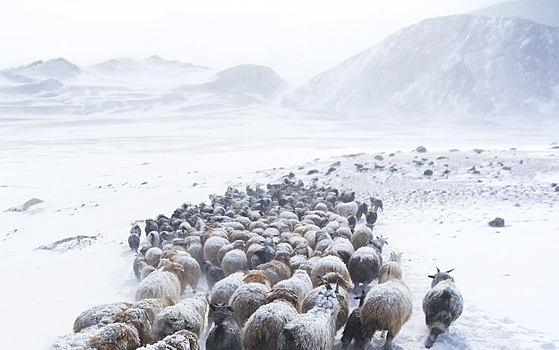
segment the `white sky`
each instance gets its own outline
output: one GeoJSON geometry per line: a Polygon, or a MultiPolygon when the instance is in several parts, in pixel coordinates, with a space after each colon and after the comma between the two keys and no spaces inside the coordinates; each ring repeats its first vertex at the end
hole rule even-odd
{"type": "Polygon", "coordinates": [[[426,18],[468,12],[504,1],[500,0],[387,0],[383,2],[358,0],[331,1],[277,0],[196,0],[160,0],[156,1],[134,0],[0,0],[0,69],[23,65],[34,61],[62,57],[80,66],[85,66],[118,57],[146,58],[155,54],[169,60],[176,60],[221,69],[244,63],[262,64],[272,68],[292,85],[299,85],[313,76],[372,46],[399,29],[418,22],[426,18]]]}

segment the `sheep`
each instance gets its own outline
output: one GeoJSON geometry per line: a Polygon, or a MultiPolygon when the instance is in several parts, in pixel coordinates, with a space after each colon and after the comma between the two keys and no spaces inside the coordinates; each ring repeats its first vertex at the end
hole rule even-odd
{"type": "Polygon", "coordinates": [[[227,276],[239,270],[244,271],[248,269],[248,263],[246,255],[244,251],[240,249],[233,249],[226,253],[223,258],[221,262],[221,267],[223,271],[225,276],[227,276]]]}
{"type": "Polygon", "coordinates": [[[143,345],[153,342],[152,333],[152,326],[157,315],[166,307],[174,305],[174,301],[169,298],[161,298],[157,299],[144,299],[134,303],[127,309],[119,313],[115,317],[115,322],[120,322],[128,325],[137,332],[141,343],[143,345]]]}
{"type": "Polygon", "coordinates": [[[355,252],[348,261],[348,268],[351,278],[356,288],[360,284],[367,285],[375,279],[379,277],[379,272],[382,265],[382,258],[378,251],[374,248],[365,246],[358,249],[355,252]]]}
{"type": "Polygon", "coordinates": [[[364,340],[361,325],[361,321],[360,317],[362,308],[366,294],[365,290],[362,290],[362,295],[353,298],[359,300],[359,306],[351,312],[346,323],[341,340],[343,350],[348,349],[349,346],[352,340],[355,340],[355,344],[357,348],[363,348],[364,340]]]}
{"type": "Polygon", "coordinates": [[[276,350],[279,335],[285,325],[297,316],[298,313],[296,308],[298,303],[298,298],[294,293],[286,289],[276,289],[269,293],[266,297],[267,304],[260,307],[249,317],[243,329],[243,343],[245,350],[276,350]]]}
{"type": "MultiPolygon", "coordinates": [[[[210,297],[210,304],[228,304],[231,297],[234,293],[243,283],[244,273],[240,272],[232,274],[217,282],[215,284],[211,290],[210,297]]],[[[213,312],[210,308],[208,315],[208,322],[210,325],[213,320],[213,312]]]]}
{"type": "Polygon", "coordinates": [[[319,278],[323,276],[329,272],[336,272],[340,273],[347,282],[351,284],[351,277],[348,269],[342,260],[338,256],[330,255],[321,258],[312,269],[310,275],[314,288],[321,284],[319,278]]]}
{"type": "Polygon", "coordinates": [[[437,267],[437,274],[427,276],[433,279],[431,286],[431,290],[424,297],[422,304],[423,311],[425,315],[425,321],[429,331],[429,335],[425,343],[425,348],[431,348],[439,334],[443,333],[449,326],[453,322],[462,314],[463,308],[463,299],[461,294],[455,284],[454,280],[449,274],[452,270],[441,272],[437,267]]]}
{"type": "Polygon", "coordinates": [[[374,239],[373,230],[364,224],[358,224],[355,228],[354,232],[351,238],[351,241],[353,245],[355,250],[357,250],[362,247],[367,246],[370,241],[374,239]]]}
{"type": "Polygon", "coordinates": [[[156,247],[151,247],[153,248],[148,249],[145,255],[146,260],[147,264],[148,264],[154,267],[158,267],[159,261],[163,252],[160,248],[156,247]]]}
{"type": "Polygon", "coordinates": [[[193,333],[187,330],[182,330],[168,336],[161,340],[153,344],[147,345],[144,347],[138,348],[138,350],[200,350],[199,340],[197,336],[193,333]]]}
{"type": "Polygon", "coordinates": [[[335,281],[336,283],[336,293],[338,296],[339,309],[336,315],[335,322],[335,329],[337,330],[341,329],[348,319],[350,305],[349,302],[349,295],[347,291],[347,283],[339,273],[331,272],[324,276],[324,278],[320,278],[322,285],[315,288],[310,292],[307,295],[303,300],[301,304],[300,311],[303,313],[307,312],[314,307],[319,301],[324,290],[329,288],[331,283],[335,281]],[[342,289],[338,288],[342,285],[342,289]]]}
{"type": "Polygon", "coordinates": [[[409,289],[403,281],[390,275],[387,282],[377,285],[368,292],[365,298],[360,317],[362,325],[363,336],[365,340],[364,349],[370,341],[377,330],[388,330],[385,343],[384,350],[391,350],[394,337],[398,334],[402,326],[408,321],[411,316],[413,306],[412,297],[409,289]]]}
{"type": "Polygon", "coordinates": [[[387,281],[389,276],[393,276],[398,279],[401,279],[403,274],[400,266],[401,258],[401,253],[398,254],[394,252],[391,252],[389,261],[382,265],[379,271],[379,278],[378,282],[379,284],[383,283],[387,281]]]}
{"type": "MultiPolygon", "coordinates": [[[[308,273],[304,270],[299,269],[294,272],[292,276],[288,279],[280,281],[274,285],[273,290],[282,289],[286,289],[291,291],[297,295],[299,302],[301,304],[306,295],[310,293],[313,288],[311,279],[308,273]]],[[[300,309],[300,304],[299,306],[296,308],[300,309]]]]}
{"type": "Polygon", "coordinates": [[[350,240],[345,237],[336,237],[333,241],[329,247],[325,250],[325,254],[333,254],[339,256],[346,265],[348,264],[350,257],[354,254],[355,250],[350,240]]]}
{"type": "Polygon", "coordinates": [[[209,261],[204,261],[204,265],[203,265],[205,272],[206,280],[208,287],[209,290],[211,291],[214,285],[219,281],[225,278],[226,277],[224,272],[222,268],[218,266],[215,265],[209,261]]]}
{"type": "Polygon", "coordinates": [[[111,323],[102,328],[99,333],[91,338],[85,347],[85,349],[106,350],[133,350],[137,348],[141,345],[137,333],[129,326],[123,323],[111,323]]]}
{"type": "Polygon", "coordinates": [[[140,243],[140,235],[133,232],[131,232],[128,238],[128,243],[131,250],[137,253],[140,243]]]}
{"type": "Polygon", "coordinates": [[[172,306],[167,307],[158,314],[153,322],[152,333],[154,340],[159,340],[180,330],[190,330],[199,337],[203,333],[206,321],[206,314],[208,310],[208,297],[206,293],[198,293],[192,298],[187,298],[172,306]]]}
{"type": "Polygon", "coordinates": [[[74,322],[73,327],[74,334],[80,332],[84,329],[95,325],[102,324],[106,324],[113,323],[115,315],[120,312],[125,310],[131,306],[131,303],[125,302],[114,302],[116,303],[104,304],[95,306],[88,309],[84,311],[78,316],[74,322]]]}
{"type": "Polygon", "coordinates": [[[265,284],[252,282],[245,282],[234,292],[229,301],[229,305],[235,310],[233,317],[241,329],[250,316],[261,306],[265,303],[266,294],[271,290],[269,283],[265,284]]]}
{"type": "Polygon", "coordinates": [[[156,221],[152,219],[146,219],[146,224],[144,230],[146,234],[146,236],[150,234],[149,233],[153,231],[157,232],[160,230],[156,221]]]}
{"type": "Polygon", "coordinates": [[[219,236],[211,236],[205,241],[203,247],[204,259],[211,261],[214,263],[218,263],[217,256],[220,248],[230,243],[226,238],[219,236]]]}
{"type": "Polygon", "coordinates": [[[134,259],[133,262],[133,270],[136,277],[138,281],[140,281],[141,271],[141,269],[147,265],[147,263],[144,256],[143,255],[138,253],[139,254],[136,254],[134,259]]]}
{"type": "Polygon", "coordinates": [[[279,252],[273,260],[262,265],[259,268],[260,271],[264,272],[273,287],[277,283],[282,280],[288,279],[291,275],[291,270],[289,266],[289,254],[285,252],[279,252]]]}
{"type": "Polygon", "coordinates": [[[351,202],[341,202],[336,204],[335,210],[336,214],[337,214],[345,218],[346,218],[351,215],[356,216],[356,215],[358,211],[358,203],[354,201],[349,201],[351,202]]]}
{"type": "Polygon", "coordinates": [[[152,247],[160,247],[160,240],[159,233],[156,231],[152,231],[147,234],[147,238],[149,242],[152,247]]]}
{"type": "Polygon", "coordinates": [[[214,326],[209,333],[206,340],[205,348],[209,350],[243,350],[242,341],[242,337],[241,330],[237,323],[233,318],[231,314],[234,310],[232,307],[225,304],[210,304],[210,307],[214,314],[214,326]]]}
{"type": "Polygon", "coordinates": [[[135,300],[137,301],[148,298],[163,298],[168,297],[176,303],[178,302],[181,292],[181,281],[184,270],[180,264],[174,263],[171,262],[150,274],[138,284],[135,294],[135,300]]]}
{"type": "Polygon", "coordinates": [[[193,292],[197,292],[196,291],[197,286],[202,274],[200,266],[196,260],[187,253],[176,253],[171,255],[171,260],[181,265],[183,269],[183,272],[181,280],[181,295],[185,290],[187,285],[190,286],[193,292]]]}
{"type": "Polygon", "coordinates": [[[315,306],[306,313],[297,315],[294,319],[284,326],[278,339],[277,350],[321,350],[332,349],[333,341],[336,331],[335,320],[340,307],[338,296],[332,289],[328,283],[318,297],[315,306]]]}

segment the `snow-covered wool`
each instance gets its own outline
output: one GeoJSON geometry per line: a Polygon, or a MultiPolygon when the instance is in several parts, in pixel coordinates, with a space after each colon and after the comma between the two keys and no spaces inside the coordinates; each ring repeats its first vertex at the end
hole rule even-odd
{"type": "Polygon", "coordinates": [[[186,250],[197,262],[201,267],[204,261],[203,247],[200,238],[196,236],[193,236],[191,240],[187,240],[186,250]]]}
{"type": "Polygon", "coordinates": [[[214,314],[214,326],[210,331],[206,340],[206,344],[205,348],[208,350],[243,350],[242,341],[242,337],[241,330],[237,323],[232,317],[231,312],[235,313],[236,311],[231,307],[225,304],[210,304],[210,307],[214,314]]]}
{"type": "Polygon", "coordinates": [[[204,261],[204,265],[203,266],[205,274],[207,284],[210,291],[212,290],[214,285],[219,281],[225,278],[226,277],[224,272],[222,268],[218,266],[215,265],[209,261],[204,261]]]}
{"type": "Polygon", "coordinates": [[[315,288],[310,292],[307,295],[302,301],[300,311],[303,313],[307,312],[318,304],[325,289],[330,288],[330,281],[335,281],[336,285],[336,293],[338,296],[339,309],[336,315],[335,322],[335,326],[336,330],[340,330],[347,321],[349,314],[350,302],[348,291],[343,286],[338,283],[339,278],[343,280],[342,276],[338,273],[330,272],[332,273],[327,274],[329,280],[323,279],[327,284],[315,288]]]}
{"type": "Polygon", "coordinates": [[[159,235],[160,234],[156,231],[152,231],[148,233],[147,236],[148,241],[152,247],[160,247],[160,243],[161,243],[159,235]]]}
{"type": "Polygon", "coordinates": [[[348,263],[348,269],[352,280],[356,288],[360,284],[366,285],[370,283],[375,279],[379,277],[379,272],[382,265],[382,257],[376,249],[372,247],[365,246],[356,250],[349,260],[348,263]]]}
{"type": "Polygon", "coordinates": [[[146,223],[144,231],[146,231],[145,232],[147,236],[150,232],[154,231],[158,232],[158,225],[156,221],[152,219],[146,219],[146,223]]]}
{"type": "Polygon", "coordinates": [[[131,232],[128,238],[128,242],[129,246],[132,251],[137,252],[140,244],[140,238],[139,234],[138,234],[131,232]]]}
{"type": "Polygon", "coordinates": [[[189,330],[199,336],[203,333],[206,322],[206,316],[208,309],[208,297],[206,293],[198,293],[192,298],[187,298],[172,306],[167,307],[160,312],[156,317],[153,323],[152,331],[153,339],[157,341],[180,330],[189,330]]]}
{"type": "Polygon", "coordinates": [[[341,202],[336,204],[335,210],[337,214],[345,218],[346,218],[351,215],[356,216],[358,209],[358,203],[354,201],[350,201],[352,202],[343,203],[341,202]]]}
{"type": "Polygon", "coordinates": [[[313,250],[323,252],[333,243],[333,241],[331,237],[330,234],[325,231],[321,230],[316,233],[316,243],[313,250]]]}
{"type": "Polygon", "coordinates": [[[267,293],[271,290],[269,285],[258,283],[243,283],[233,294],[229,301],[229,305],[235,310],[233,317],[241,329],[250,316],[261,306],[265,304],[265,300],[267,293]]]}
{"type": "Polygon", "coordinates": [[[157,315],[166,307],[174,305],[174,302],[168,298],[160,299],[144,299],[134,303],[127,309],[119,313],[115,317],[115,322],[125,323],[137,331],[141,344],[144,345],[153,342],[152,333],[152,326],[157,315]]]}
{"type": "Polygon", "coordinates": [[[315,306],[306,313],[298,315],[283,328],[278,339],[277,350],[319,350],[332,349],[333,342],[336,331],[335,320],[340,307],[337,294],[331,289],[324,288],[318,297],[315,306]]]}
{"type": "Polygon", "coordinates": [[[363,348],[364,343],[365,345],[361,326],[361,321],[360,316],[366,293],[363,289],[360,296],[354,297],[354,299],[359,299],[359,306],[351,312],[346,323],[341,340],[342,348],[343,350],[347,349],[352,341],[353,339],[355,342],[356,348],[360,349],[363,348]]]}
{"type": "Polygon", "coordinates": [[[285,289],[280,289],[270,292],[266,297],[267,304],[260,307],[249,317],[243,329],[243,344],[245,350],[276,350],[278,338],[284,326],[297,316],[297,296],[292,292],[285,289]]]}
{"type": "Polygon", "coordinates": [[[161,268],[153,272],[140,282],[135,293],[135,300],[137,301],[148,298],[164,298],[168,297],[176,303],[178,303],[181,292],[181,281],[183,270],[182,266],[176,263],[168,263],[161,268]]]}
{"type": "Polygon", "coordinates": [[[159,261],[163,252],[159,247],[153,247],[149,249],[148,249],[145,255],[146,261],[150,266],[156,267],[159,265],[159,261]]]}
{"type": "Polygon", "coordinates": [[[144,255],[137,253],[139,254],[136,254],[134,259],[133,262],[133,270],[136,277],[138,281],[140,281],[141,269],[143,267],[147,265],[144,255]]]}
{"type": "Polygon", "coordinates": [[[90,339],[85,348],[87,350],[132,350],[136,349],[141,345],[140,340],[136,332],[129,326],[123,323],[113,323],[105,326],[94,336],[90,339]]]}
{"type": "Polygon", "coordinates": [[[190,286],[193,292],[195,292],[200,278],[202,274],[200,266],[197,261],[186,252],[181,250],[177,250],[174,246],[171,250],[164,252],[161,256],[160,263],[160,267],[169,261],[179,264],[183,270],[181,277],[181,294],[186,290],[186,286],[190,286]]]}
{"type": "MultiPolygon", "coordinates": [[[[216,304],[223,304],[228,305],[230,298],[239,287],[239,286],[243,284],[244,273],[240,272],[232,274],[217,282],[216,282],[211,291],[210,296],[210,303],[215,305],[216,304]]],[[[210,308],[208,315],[208,322],[210,325],[213,320],[213,312],[210,308]]]]}
{"type": "Polygon", "coordinates": [[[403,281],[398,279],[391,279],[384,283],[377,285],[370,290],[365,298],[361,313],[361,319],[363,335],[365,340],[365,346],[368,344],[377,330],[388,330],[384,349],[388,350],[392,349],[392,342],[394,338],[399,332],[401,328],[411,317],[413,305],[411,293],[403,281]]]}
{"type": "Polygon", "coordinates": [[[298,305],[297,309],[300,310],[300,305],[308,293],[310,293],[312,289],[312,283],[310,277],[306,271],[300,269],[296,270],[290,278],[279,282],[274,285],[273,290],[284,289],[291,291],[297,295],[298,299],[298,305]]]}
{"type": "MultiPolygon", "coordinates": [[[[291,270],[289,266],[285,263],[281,261],[275,259],[271,261],[264,264],[259,267],[259,270],[263,272],[267,277],[270,282],[271,286],[273,286],[280,281],[288,279],[291,275],[291,270]]],[[[283,255],[288,253],[282,252],[283,255]]],[[[287,258],[287,262],[289,265],[289,261],[287,258]]]]}
{"type": "Polygon", "coordinates": [[[353,245],[355,250],[368,245],[370,241],[374,239],[374,235],[372,229],[367,226],[368,225],[362,224],[357,224],[351,237],[351,241],[353,245]]]}
{"type": "Polygon", "coordinates": [[[327,249],[324,250],[325,254],[329,254],[334,253],[341,258],[344,263],[347,264],[350,258],[353,254],[355,250],[350,240],[345,237],[338,237],[334,238],[332,242],[327,249]]]}
{"type": "Polygon", "coordinates": [[[230,243],[226,238],[218,236],[210,236],[205,242],[203,246],[204,259],[211,261],[216,264],[218,263],[217,256],[220,248],[230,243]]]}
{"type": "Polygon", "coordinates": [[[217,255],[217,261],[220,265],[222,261],[224,256],[230,251],[234,249],[238,249],[243,251],[244,253],[246,250],[246,245],[245,241],[240,240],[236,240],[220,248],[217,255]]]}
{"type": "Polygon", "coordinates": [[[147,345],[144,347],[138,348],[138,350],[200,350],[199,340],[197,336],[193,333],[187,330],[182,330],[168,336],[161,340],[153,344],[147,345]]]}
{"type": "Polygon", "coordinates": [[[310,275],[314,287],[319,286],[321,283],[319,277],[322,277],[329,272],[336,272],[340,273],[345,280],[349,283],[351,283],[351,278],[350,273],[347,267],[340,257],[332,255],[321,257],[316,264],[312,269],[310,275]]]}
{"type": "Polygon", "coordinates": [[[243,283],[259,283],[271,288],[271,284],[268,279],[265,273],[261,271],[257,270],[251,270],[245,273],[244,272],[243,283]]]}
{"type": "Polygon", "coordinates": [[[246,271],[248,268],[248,263],[247,258],[245,252],[241,249],[234,249],[227,252],[224,256],[221,262],[221,267],[223,271],[225,276],[227,276],[235,272],[240,271],[246,271]]]}
{"type": "Polygon", "coordinates": [[[383,283],[392,278],[401,279],[403,274],[400,266],[401,260],[401,253],[391,252],[389,261],[388,261],[381,266],[379,273],[379,279],[378,284],[383,283]]]}
{"type": "Polygon", "coordinates": [[[120,312],[123,311],[131,306],[131,303],[125,302],[114,302],[116,303],[105,304],[94,306],[84,311],[78,316],[74,322],[73,329],[74,332],[77,333],[88,327],[99,324],[106,324],[113,323],[115,315],[120,312]]]}
{"type": "Polygon", "coordinates": [[[422,306],[425,316],[425,321],[429,331],[429,335],[425,343],[425,348],[430,348],[436,340],[439,334],[443,333],[449,326],[453,322],[462,314],[463,308],[463,299],[461,294],[455,284],[454,280],[449,274],[452,270],[445,272],[441,272],[437,267],[437,274],[428,276],[433,279],[431,289],[425,296],[423,300],[422,306]]]}

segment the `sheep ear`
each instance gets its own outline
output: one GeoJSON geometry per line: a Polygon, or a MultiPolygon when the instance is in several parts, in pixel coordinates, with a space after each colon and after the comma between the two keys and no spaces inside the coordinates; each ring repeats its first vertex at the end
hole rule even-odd
{"type": "Polygon", "coordinates": [[[231,312],[234,312],[234,309],[230,306],[226,306],[227,310],[231,312]]]}
{"type": "Polygon", "coordinates": [[[450,272],[454,271],[454,267],[453,269],[446,271],[446,273],[450,273],[450,272]]]}
{"type": "Polygon", "coordinates": [[[428,275],[429,278],[433,278],[436,276],[432,275],[428,275]]]}
{"type": "Polygon", "coordinates": [[[216,309],[216,305],[215,304],[211,304],[209,305],[212,310],[215,311],[216,309]]]}

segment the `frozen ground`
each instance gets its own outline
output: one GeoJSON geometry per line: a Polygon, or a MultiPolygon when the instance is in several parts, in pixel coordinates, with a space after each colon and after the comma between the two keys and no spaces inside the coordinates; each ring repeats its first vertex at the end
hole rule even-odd
{"type": "MultiPolygon", "coordinates": [[[[412,126],[411,122],[377,121],[295,112],[272,106],[255,106],[246,108],[170,113],[157,111],[83,116],[44,116],[0,119],[0,248],[2,291],[0,328],[4,334],[2,347],[14,349],[47,349],[58,336],[71,332],[74,318],[90,306],[110,302],[132,300],[136,283],[132,270],[133,255],[126,243],[131,222],[173,212],[181,203],[208,201],[209,193],[223,194],[228,185],[242,189],[247,185],[275,183],[291,171],[307,184],[315,178],[321,183],[356,190],[360,199],[373,195],[383,199],[385,207],[374,230],[388,238],[388,249],[403,252],[404,279],[414,294],[414,314],[395,341],[395,349],[421,349],[427,333],[420,305],[435,268],[456,269],[453,274],[466,302],[463,316],[435,344],[434,349],[554,349],[559,346],[558,302],[559,284],[555,279],[559,258],[555,251],[559,240],[559,193],[550,185],[559,181],[559,149],[552,149],[559,130],[555,124],[519,126],[495,122],[447,125],[435,122],[412,126]],[[78,234],[90,237],[62,244],[52,250],[35,249],[78,234]],[[24,211],[3,211],[21,206],[33,197],[43,200],[24,211]],[[507,226],[499,229],[488,227],[487,222],[498,216],[504,218],[507,226]],[[326,176],[327,170],[339,160],[336,171],[326,176]],[[426,146],[427,153],[415,152],[417,146],[426,146]],[[431,177],[422,175],[428,168],[434,172],[431,177]],[[315,168],[319,173],[306,175],[315,168]]],[[[380,349],[384,341],[377,338],[370,349],[380,349]]]]}

